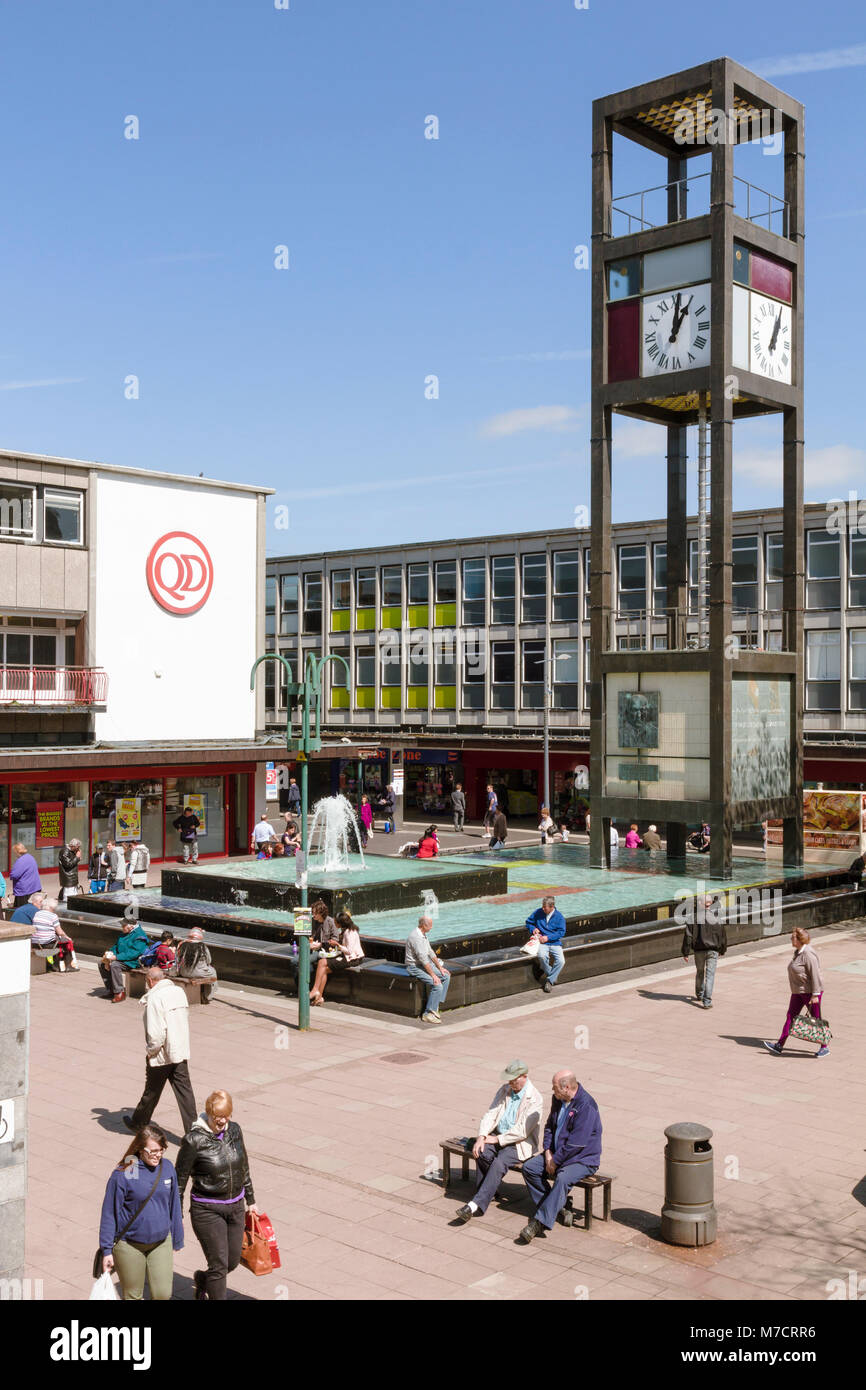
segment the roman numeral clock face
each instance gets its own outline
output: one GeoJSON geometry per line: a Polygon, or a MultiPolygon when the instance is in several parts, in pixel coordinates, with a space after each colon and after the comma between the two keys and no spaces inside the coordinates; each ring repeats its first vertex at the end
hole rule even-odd
{"type": "Polygon", "coordinates": [[[790,306],[758,294],[753,291],[751,295],[750,314],[750,369],[771,379],[787,383],[791,383],[792,339],[790,306]]]}
{"type": "Polygon", "coordinates": [[[710,359],[710,285],[705,284],[669,292],[660,297],[648,296],[643,299],[642,375],[647,376],[707,365],[710,359]]]}

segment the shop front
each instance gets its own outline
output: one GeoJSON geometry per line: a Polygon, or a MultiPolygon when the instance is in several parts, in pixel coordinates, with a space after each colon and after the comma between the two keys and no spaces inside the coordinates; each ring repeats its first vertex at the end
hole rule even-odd
{"type": "Polygon", "coordinates": [[[403,752],[404,776],[404,812],[418,811],[428,815],[449,815],[451,811],[451,793],[458,781],[465,786],[463,755],[459,750],[445,749],[410,749],[403,752]]]}
{"type": "MultiPolygon", "coordinates": [[[[482,819],[486,806],[486,787],[492,784],[508,819],[532,820],[539,814],[544,796],[544,773],[542,749],[511,750],[507,749],[465,749],[462,754],[466,773],[467,813],[471,819],[482,819]]],[[[588,806],[589,753],[569,753],[550,751],[551,814],[555,820],[566,819],[572,829],[580,829],[588,806]]]]}

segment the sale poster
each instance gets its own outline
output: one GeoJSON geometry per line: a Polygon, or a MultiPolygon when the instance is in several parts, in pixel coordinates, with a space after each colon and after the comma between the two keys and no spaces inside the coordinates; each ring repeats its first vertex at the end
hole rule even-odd
{"type": "Polygon", "coordinates": [[[203,794],[185,794],[183,801],[184,810],[189,807],[199,819],[200,823],[197,833],[198,837],[204,837],[207,833],[207,793],[203,794]]]}
{"type": "Polygon", "coordinates": [[[35,813],[36,829],[36,849],[61,846],[65,843],[64,834],[64,823],[65,803],[61,801],[45,801],[36,803],[35,813]]]}
{"type": "Polygon", "coordinates": [[[137,797],[115,798],[115,843],[125,843],[136,842],[141,839],[141,798],[137,797]]]}

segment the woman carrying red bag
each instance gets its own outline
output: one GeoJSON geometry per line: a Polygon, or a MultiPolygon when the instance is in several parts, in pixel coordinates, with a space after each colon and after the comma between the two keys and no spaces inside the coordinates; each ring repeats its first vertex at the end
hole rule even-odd
{"type": "Polygon", "coordinates": [[[192,1182],[190,1209],[192,1225],[207,1260],[207,1270],[194,1272],[195,1299],[225,1300],[227,1275],[240,1263],[245,1222],[244,1209],[257,1214],[247,1154],[241,1129],[232,1119],[232,1097],[225,1090],[217,1090],[207,1098],[204,1114],[200,1115],[182,1142],[177,1158],[177,1177],[181,1203],[188,1180],[192,1182]]]}

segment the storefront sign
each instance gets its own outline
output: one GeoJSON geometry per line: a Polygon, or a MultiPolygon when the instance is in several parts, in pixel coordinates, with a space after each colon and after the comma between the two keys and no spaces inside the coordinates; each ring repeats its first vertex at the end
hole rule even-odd
{"type": "Polygon", "coordinates": [[[35,844],[38,849],[64,845],[64,823],[65,803],[61,801],[45,801],[35,803],[35,844]]]}
{"type": "Polygon", "coordinates": [[[404,762],[411,764],[437,765],[451,763],[460,763],[461,755],[458,750],[424,749],[406,749],[404,753],[404,762]]]}
{"type": "Polygon", "coordinates": [[[146,579],[151,594],[159,606],[169,613],[177,615],[189,615],[201,609],[207,601],[212,588],[214,576],[213,562],[207,549],[198,538],[188,532],[176,531],[164,534],[153,546],[146,561],[146,579]]]}
{"type": "Polygon", "coordinates": [[[388,749],[372,748],[362,748],[355,751],[353,756],[360,760],[367,761],[382,762],[387,761],[388,755],[388,749]]]}
{"type": "MultiPolygon", "coordinates": [[[[832,792],[810,790],[803,793],[803,809],[804,847],[844,850],[863,850],[866,845],[866,795],[858,791],[832,792]]],[[[783,822],[777,819],[768,821],[767,839],[769,844],[779,845],[783,843],[783,822]]]]}
{"type": "Polygon", "coordinates": [[[273,761],[266,763],[266,782],[265,795],[266,801],[275,801],[279,799],[278,778],[278,771],[273,761]]]}
{"type": "Polygon", "coordinates": [[[296,938],[302,936],[307,937],[311,936],[312,928],[312,910],[308,907],[294,907],[293,914],[294,934],[296,938]]]}
{"type": "Polygon", "coordinates": [[[128,797],[115,799],[115,831],[114,838],[117,843],[132,842],[141,840],[141,797],[128,797]]]}
{"type": "Polygon", "coordinates": [[[189,807],[199,819],[200,825],[197,831],[197,837],[204,837],[207,833],[207,793],[202,794],[185,794],[183,800],[183,809],[189,807]]]}

